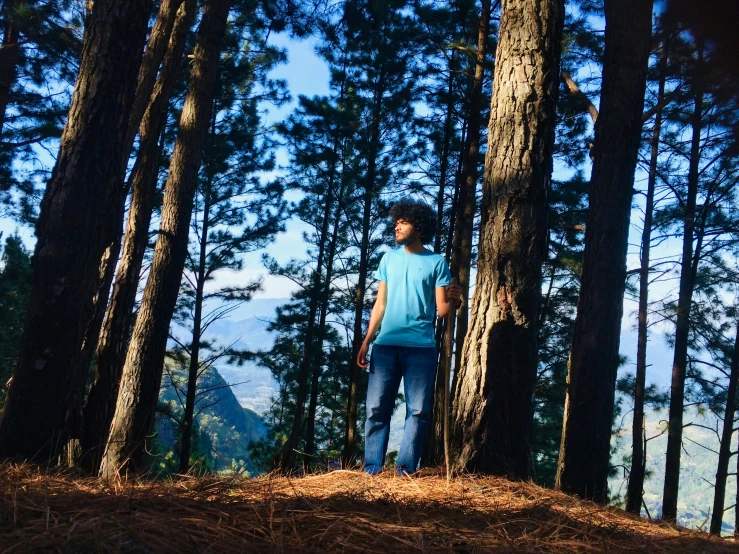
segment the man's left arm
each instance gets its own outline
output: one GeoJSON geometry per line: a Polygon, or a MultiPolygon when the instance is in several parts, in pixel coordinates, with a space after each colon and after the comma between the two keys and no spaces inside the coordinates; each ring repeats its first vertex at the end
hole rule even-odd
{"type": "Polygon", "coordinates": [[[435,292],[437,311],[439,318],[445,318],[451,313],[452,308],[459,305],[461,298],[461,288],[457,283],[456,278],[452,278],[451,282],[449,286],[440,286],[436,287],[435,292]]]}

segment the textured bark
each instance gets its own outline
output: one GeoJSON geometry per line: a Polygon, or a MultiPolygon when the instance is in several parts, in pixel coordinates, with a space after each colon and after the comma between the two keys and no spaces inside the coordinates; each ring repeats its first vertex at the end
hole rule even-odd
{"type": "Polygon", "coordinates": [[[130,114],[145,35],[150,2],[146,0],[98,0],[88,20],[77,82],[57,161],[43,198],[36,233],[38,238],[33,259],[32,293],[17,365],[0,426],[0,454],[49,461],[69,439],[82,403],[85,375],[79,360],[89,325],[95,314],[95,292],[100,280],[100,263],[106,249],[118,232],[116,226],[123,209],[121,167],[125,134],[130,114]]]}
{"type": "Polygon", "coordinates": [[[212,0],[206,3],[200,25],[189,86],[180,121],[180,130],[171,160],[169,176],[166,183],[161,225],[149,276],[127,354],[120,385],[116,409],[100,471],[103,476],[113,475],[125,468],[137,469],[141,466],[144,442],[152,426],[160,385],[169,326],[175,305],[187,251],[188,235],[196,182],[211,113],[216,76],[216,69],[229,11],[229,0],[212,0]]]}
{"type": "MultiPolygon", "coordinates": [[[[481,117],[482,119],[484,73],[491,7],[491,0],[483,0],[478,28],[477,48],[474,74],[471,88],[467,100],[468,109],[467,120],[468,129],[464,144],[461,176],[455,200],[453,224],[454,229],[450,254],[450,272],[462,289],[462,303],[453,316],[446,318],[443,339],[437,373],[436,390],[449,390],[450,383],[445,381],[445,375],[451,374],[452,353],[455,343],[457,347],[455,362],[455,369],[459,367],[464,339],[467,330],[473,230],[476,202],[477,175],[481,117]]],[[[444,459],[444,409],[445,403],[443,395],[436,393],[435,400],[433,426],[434,440],[428,455],[429,460],[439,463],[444,459]]]]}
{"type": "Polygon", "coordinates": [[[138,75],[136,92],[126,135],[125,149],[126,161],[131,150],[142,120],[151,100],[157,78],[157,73],[169,47],[170,40],[179,9],[184,0],[162,0],[159,9],[158,14],[146,45],[138,75]]]}
{"type": "Polygon", "coordinates": [[[17,8],[17,0],[4,1],[2,14],[5,21],[2,44],[2,48],[0,51],[0,136],[2,136],[2,131],[4,124],[7,107],[10,96],[10,90],[17,76],[17,65],[20,58],[19,28],[15,21],[14,12],[17,8]]]}
{"type": "Polygon", "coordinates": [[[651,31],[652,2],[640,0],[605,0],[606,27],[602,90],[599,114],[595,129],[595,148],[585,240],[581,285],[569,362],[564,422],[556,484],[559,489],[601,502],[607,501],[607,482],[610,440],[625,282],[625,268],[634,174],[641,135],[642,117],[651,31]]]}
{"type": "Polygon", "coordinates": [[[146,248],[159,167],[159,138],[166,124],[168,103],[176,78],[189,30],[196,12],[195,0],[186,0],[179,8],[164,60],[147,109],[140,126],[138,155],[127,185],[132,191],[121,257],[111,298],[99,336],[93,369],[93,378],[84,409],[84,425],[82,438],[83,466],[93,473],[97,472],[114,413],[121,373],[125,359],[140,273],[146,248]]]}
{"type": "Polygon", "coordinates": [[[529,439],[533,415],[533,394],[536,381],[538,317],[541,292],[541,266],[547,251],[547,196],[551,176],[561,37],[565,4],[560,0],[515,2],[503,1],[495,70],[483,193],[478,269],[469,330],[465,339],[453,413],[455,424],[460,429],[457,467],[461,470],[501,474],[524,479],[530,477],[531,459],[529,439]]]}
{"type": "MultiPolygon", "coordinates": [[[[648,336],[648,299],[651,238],[655,190],[662,118],[662,109],[657,109],[652,136],[649,171],[646,200],[644,226],[642,235],[638,319],[638,333],[636,363],[636,379],[632,433],[632,457],[626,496],[626,510],[637,515],[641,512],[646,465],[646,454],[643,447],[644,421],[644,398],[647,368],[646,359],[648,336]]],[[[664,97],[665,82],[668,57],[668,38],[664,40],[659,65],[660,75],[657,98],[657,106],[661,103],[664,97]]]]}
{"type": "Polygon", "coordinates": [[[720,445],[716,476],[712,517],[710,527],[710,533],[720,536],[723,519],[727,478],[728,474],[728,464],[732,455],[731,448],[731,440],[734,430],[734,423],[736,408],[736,399],[737,383],[739,379],[739,326],[738,324],[731,366],[727,395],[726,408],[724,414],[722,437],[720,445]]]}
{"type": "MultiPolygon", "coordinates": [[[[692,117],[692,134],[688,178],[688,187],[685,205],[681,269],[678,300],[669,411],[668,436],[666,455],[662,518],[669,521],[675,521],[677,514],[677,504],[679,489],[680,462],[682,443],[685,381],[687,368],[690,316],[695,279],[699,257],[696,253],[694,264],[694,240],[696,236],[696,211],[701,151],[701,139],[703,104],[703,88],[701,76],[696,75],[694,87],[694,111],[692,117]]],[[[702,233],[698,233],[697,253],[702,241],[702,233]]],[[[702,52],[697,65],[702,65],[702,52]]],[[[698,72],[703,69],[699,67],[698,72]]]]}

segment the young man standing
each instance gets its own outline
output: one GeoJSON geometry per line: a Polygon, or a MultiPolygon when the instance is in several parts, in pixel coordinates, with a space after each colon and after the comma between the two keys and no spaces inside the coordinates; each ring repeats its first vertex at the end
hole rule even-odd
{"type": "Polygon", "coordinates": [[[377,277],[379,281],[377,298],[372,311],[367,334],[358,354],[357,364],[362,368],[370,367],[366,409],[364,472],[376,474],[382,471],[389,439],[389,426],[399,385],[403,377],[406,402],[405,428],[396,466],[397,473],[414,473],[418,468],[425,433],[431,411],[437,356],[433,326],[435,312],[442,318],[447,316],[461,297],[461,288],[450,281],[449,267],[443,257],[424,248],[433,239],[436,229],[436,215],[430,207],[421,202],[406,200],[394,204],[389,213],[395,224],[395,241],[399,248],[386,253],[380,261],[377,277]],[[374,343],[371,362],[367,361],[368,348],[379,327],[380,331],[374,343]]]}

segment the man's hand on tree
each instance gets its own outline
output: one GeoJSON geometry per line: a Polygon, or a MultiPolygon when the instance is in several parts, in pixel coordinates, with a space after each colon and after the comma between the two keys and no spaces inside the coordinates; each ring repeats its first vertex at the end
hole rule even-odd
{"type": "Polygon", "coordinates": [[[448,302],[453,303],[457,307],[461,304],[462,290],[458,284],[456,278],[452,278],[451,283],[447,288],[447,298],[448,302]]]}
{"type": "Polygon", "coordinates": [[[358,353],[357,360],[357,365],[361,368],[366,369],[370,363],[367,359],[367,355],[369,346],[367,342],[363,342],[358,353]]]}

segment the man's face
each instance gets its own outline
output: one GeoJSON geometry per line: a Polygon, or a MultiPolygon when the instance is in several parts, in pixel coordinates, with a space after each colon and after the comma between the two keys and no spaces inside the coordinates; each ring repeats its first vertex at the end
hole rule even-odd
{"type": "Polygon", "coordinates": [[[402,246],[412,243],[415,240],[417,233],[412,224],[406,220],[402,219],[398,219],[395,223],[395,240],[397,245],[402,246]]]}

